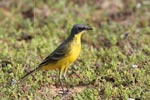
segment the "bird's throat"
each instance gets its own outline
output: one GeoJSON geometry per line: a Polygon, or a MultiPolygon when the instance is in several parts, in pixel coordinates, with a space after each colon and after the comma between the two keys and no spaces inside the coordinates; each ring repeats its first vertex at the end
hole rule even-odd
{"type": "Polygon", "coordinates": [[[82,43],[81,42],[81,37],[83,33],[84,32],[81,32],[77,34],[76,33],[73,39],[75,43],[76,42],[78,44],[82,43]]]}

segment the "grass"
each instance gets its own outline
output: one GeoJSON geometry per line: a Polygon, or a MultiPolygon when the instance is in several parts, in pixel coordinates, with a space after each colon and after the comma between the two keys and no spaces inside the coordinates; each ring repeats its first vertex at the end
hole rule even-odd
{"type": "Polygon", "coordinates": [[[7,1],[2,0],[0,3],[0,60],[0,100],[17,100],[15,99],[23,100],[60,100],[62,98],[70,100],[126,100],[130,98],[145,100],[149,100],[150,98],[150,50],[150,19],[149,6],[150,2],[147,0],[143,0],[139,1],[135,0],[130,1],[126,0],[122,2],[118,0],[115,4],[113,1],[90,1],[86,2],[85,0],[77,1],[79,0],[61,1],[49,0],[32,2],[34,1],[20,1],[16,2],[15,0],[7,1]],[[82,38],[82,51],[77,61],[72,65],[70,67],[67,73],[67,83],[73,93],[70,93],[64,97],[59,94],[60,87],[58,85],[58,71],[40,71],[29,77],[23,82],[19,84],[12,84],[13,80],[18,80],[27,72],[28,72],[34,68],[66,38],[69,34],[71,27],[77,23],[81,23],[88,24],[94,28],[94,30],[84,34],[82,38]]]}

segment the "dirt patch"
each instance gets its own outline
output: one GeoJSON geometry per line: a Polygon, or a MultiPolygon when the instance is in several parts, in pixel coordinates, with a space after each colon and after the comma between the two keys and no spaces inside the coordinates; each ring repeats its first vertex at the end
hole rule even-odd
{"type": "MultiPolygon", "coordinates": [[[[76,93],[80,93],[86,89],[86,86],[79,86],[71,88],[69,88],[69,91],[67,93],[63,94],[61,87],[57,88],[55,86],[51,85],[50,87],[49,85],[49,91],[51,92],[50,95],[47,95],[52,99],[57,97],[62,98],[59,100],[72,100],[72,97],[76,95],[76,93]]],[[[43,86],[39,91],[38,89],[38,93],[43,94],[45,94],[45,90],[43,86]]],[[[67,89],[65,88],[64,88],[65,90],[67,89]]]]}

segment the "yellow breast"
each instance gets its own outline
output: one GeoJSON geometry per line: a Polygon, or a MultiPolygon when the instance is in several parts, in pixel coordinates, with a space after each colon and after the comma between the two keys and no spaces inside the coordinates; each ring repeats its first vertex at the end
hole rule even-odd
{"type": "Polygon", "coordinates": [[[73,39],[69,44],[69,51],[66,56],[65,60],[66,64],[66,66],[68,66],[74,62],[78,57],[80,53],[81,49],[81,35],[83,34],[79,34],[75,35],[73,39]]]}

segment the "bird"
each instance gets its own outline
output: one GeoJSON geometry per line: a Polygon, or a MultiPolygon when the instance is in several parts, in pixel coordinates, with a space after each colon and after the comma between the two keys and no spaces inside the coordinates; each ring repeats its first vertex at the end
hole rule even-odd
{"type": "Polygon", "coordinates": [[[62,79],[63,77],[66,81],[66,73],[69,67],[78,57],[80,53],[81,49],[81,39],[82,35],[85,31],[92,30],[93,30],[93,28],[85,24],[75,24],[74,26],[73,24],[73,28],[72,26],[71,32],[67,39],[63,42],[51,53],[37,66],[39,67],[37,67],[26,74],[20,79],[22,80],[26,78],[26,77],[39,70],[54,70],[58,69],[59,71],[59,81],[61,86],[63,90],[64,91],[62,83],[62,79]]]}

